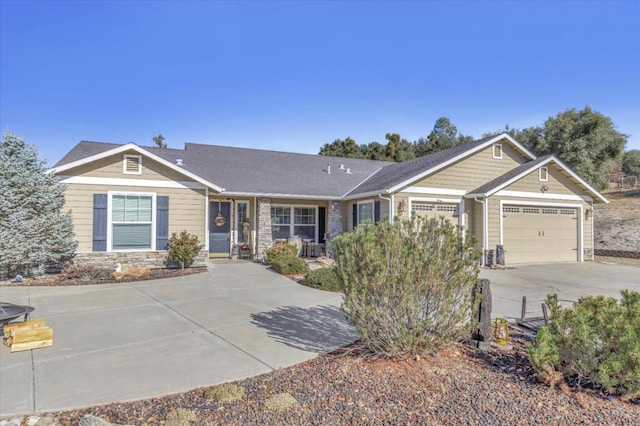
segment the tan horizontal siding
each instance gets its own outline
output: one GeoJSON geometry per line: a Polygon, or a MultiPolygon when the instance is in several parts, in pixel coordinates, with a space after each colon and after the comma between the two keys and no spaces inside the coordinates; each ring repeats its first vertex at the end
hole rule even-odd
{"type": "Polygon", "coordinates": [[[538,168],[529,174],[508,186],[504,190],[516,191],[531,192],[540,193],[543,185],[548,186],[547,194],[580,195],[584,195],[584,191],[568,178],[564,174],[555,164],[548,165],[548,181],[540,181],[538,168]]]}
{"type": "Polygon", "coordinates": [[[502,143],[503,151],[503,155],[502,159],[496,159],[492,158],[493,147],[491,146],[469,157],[449,166],[433,175],[411,185],[414,186],[458,189],[470,191],[502,175],[526,161],[527,160],[506,142],[502,143]]]}
{"type": "Polygon", "coordinates": [[[64,172],[63,175],[92,177],[130,179],[141,180],[187,181],[193,180],[155,161],[143,156],[142,161],[142,174],[140,175],[123,173],[123,167],[124,155],[139,155],[134,151],[130,151],[124,153],[118,154],[77,167],[64,172]]]}
{"type": "Polygon", "coordinates": [[[158,196],[169,196],[169,233],[178,232],[185,230],[198,236],[201,241],[205,242],[205,205],[204,190],[199,190],[172,188],[159,188],[122,186],[114,187],[103,185],[90,185],[68,184],[65,195],[65,208],[71,211],[76,237],[79,243],[78,253],[87,253],[92,251],[93,217],[93,194],[106,194],[110,191],[127,192],[154,193],[158,196]]]}

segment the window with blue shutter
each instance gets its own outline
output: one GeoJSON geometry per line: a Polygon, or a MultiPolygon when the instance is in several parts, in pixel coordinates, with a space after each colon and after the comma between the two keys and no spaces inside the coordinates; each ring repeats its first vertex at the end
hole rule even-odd
{"type": "Polygon", "coordinates": [[[374,223],[376,223],[380,222],[381,218],[381,205],[380,201],[375,201],[374,204],[374,223]]]}
{"type": "Polygon", "coordinates": [[[92,250],[95,252],[102,252],[107,250],[107,214],[108,194],[93,194],[93,243],[92,250]]]}
{"type": "Polygon", "coordinates": [[[169,196],[156,196],[156,250],[167,250],[169,239],[169,228],[168,224],[169,214],[169,196]]]}

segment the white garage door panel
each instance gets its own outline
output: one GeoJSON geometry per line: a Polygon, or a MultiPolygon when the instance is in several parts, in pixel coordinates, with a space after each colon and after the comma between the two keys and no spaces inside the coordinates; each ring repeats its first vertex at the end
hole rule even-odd
{"type": "Polygon", "coordinates": [[[411,214],[423,217],[436,217],[443,216],[449,219],[454,223],[457,223],[458,213],[457,215],[458,205],[456,204],[426,202],[421,202],[413,201],[411,204],[411,214]]]}
{"type": "Polygon", "coordinates": [[[577,209],[521,206],[513,206],[505,205],[503,209],[503,240],[505,252],[505,260],[507,264],[524,263],[578,261],[578,232],[577,209]]]}

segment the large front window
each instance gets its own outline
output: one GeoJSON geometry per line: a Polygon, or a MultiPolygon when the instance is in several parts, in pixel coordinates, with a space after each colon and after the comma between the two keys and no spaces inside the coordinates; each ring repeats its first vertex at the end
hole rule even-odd
{"type": "Polygon", "coordinates": [[[152,249],[153,197],[149,195],[131,195],[127,194],[117,195],[112,195],[112,213],[111,217],[112,235],[112,247],[114,250],[141,249],[152,249]]]}
{"type": "Polygon", "coordinates": [[[271,209],[272,235],[272,239],[286,239],[293,236],[305,239],[310,239],[315,241],[317,230],[317,207],[274,206],[271,209]]]}

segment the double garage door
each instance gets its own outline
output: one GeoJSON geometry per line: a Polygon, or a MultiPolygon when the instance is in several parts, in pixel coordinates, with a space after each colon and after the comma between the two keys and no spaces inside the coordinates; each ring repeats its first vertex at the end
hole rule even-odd
{"type": "Polygon", "coordinates": [[[505,252],[505,260],[507,264],[524,263],[578,261],[578,210],[574,208],[564,208],[510,205],[505,205],[502,210],[503,222],[503,241],[505,252]]]}

